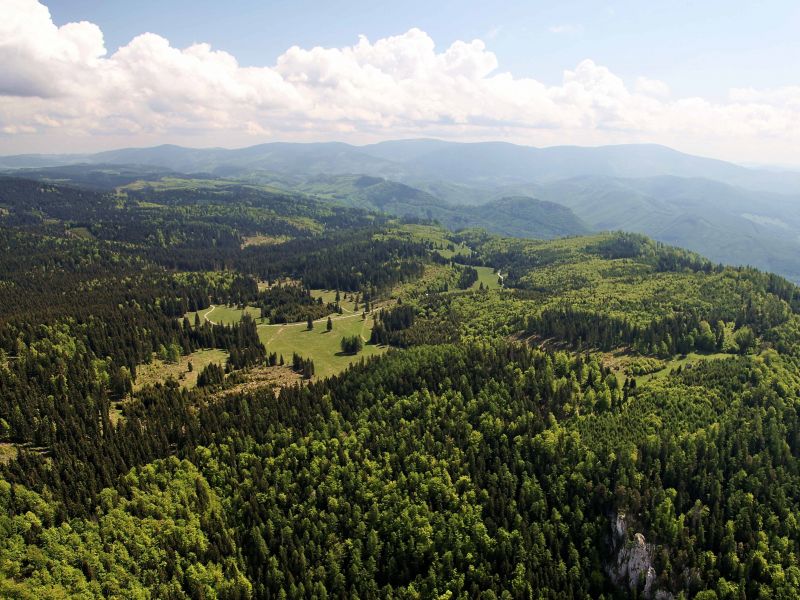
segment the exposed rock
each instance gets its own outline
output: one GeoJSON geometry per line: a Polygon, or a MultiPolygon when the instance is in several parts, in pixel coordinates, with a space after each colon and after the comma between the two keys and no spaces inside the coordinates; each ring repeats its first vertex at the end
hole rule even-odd
{"type": "Polygon", "coordinates": [[[641,533],[636,533],[632,542],[627,543],[620,551],[617,556],[617,562],[616,573],[619,583],[627,582],[629,589],[638,588],[641,582],[645,582],[643,590],[645,597],[651,598],[652,586],[656,576],[655,571],[651,564],[650,549],[641,533]]]}
{"type": "Polygon", "coordinates": [[[618,513],[612,522],[613,540],[613,546],[616,553],[616,563],[609,566],[609,574],[617,585],[626,585],[630,590],[641,589],[645,598],[659,600],[671,600],[673,596],[668,592],[661,590],[655,591],[653,587],[656,580],[656,572],[652,565],[653,546],[647,543],[644,535],[638,532],[634,534],[632,539],[628,538],[629,525],[625,513],[618,513]]]}
{"type": "Polygon", "coordinates": [[[615,540],[615,544],[625,539],[627,534],[627,524],[626,517],[625,513],[618,512],[613,526],[614,530],[615,540]]]}

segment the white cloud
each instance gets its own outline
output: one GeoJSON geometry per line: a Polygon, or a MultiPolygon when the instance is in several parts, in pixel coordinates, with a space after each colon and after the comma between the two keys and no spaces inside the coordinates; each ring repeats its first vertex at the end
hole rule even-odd
{"type": "Polygon", "coordinates": [[[670,88],[666,83],[662,81],[641,76],[636,79],[635,88],[636,92],[641,94],[659,97],[665,97],[670,95],[670,88]]]}
{"type": "Polygon", "coordinates": [[[745,160],[793,162],[800,139],[800,86],[765,90],[736,89],[720,104],[701,98],[673,98],[666,83],[640,76],[631,86],[606,67],[587,59],[565,72],[561,82],[554,86],[499,70],[497,58],[481,40],[458,41],[440,50],[428,34],[418,29],[374,41],[361,37],[354,45],[340,48],[288,48],[270,67],[241,67],[234,56],[201,43],[179,50],[158,34],[143,33],[109,56],[99,27],[85,22],[55,26],[46,7],[33,0],[3,0],[3,19],[0,25],[0,146],[2,152],[83,150],[122,145],[171,142],[195,145],[241,145],[273,139],[340,139],[357,142],[397,137],[428,136],[463,139],[499,139],[541,145],[564,143],[591,144],[657,141],[686,150],[745,160]]]}

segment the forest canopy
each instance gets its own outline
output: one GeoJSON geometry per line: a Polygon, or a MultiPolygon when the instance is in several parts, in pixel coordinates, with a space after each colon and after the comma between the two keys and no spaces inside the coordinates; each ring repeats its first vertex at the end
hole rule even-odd
{"type": "Polygon", "coordinates": [[[635,234],[611,233],[546,241],[504,238],[473,230],[452,234],[431,223],[408,222],[259,187],[203,180],[130,184],[109,193],[3,177],[0,193],[0,596],[15,598],[79,597],[184,598],[794,598],[800,594],[800,298],[797,287],[780,277],[747,268],[727,267],[635,234]],[[197,353],[212,350],[218,361],[200,365],[197,353]],[[147,381],[144,371],[171,374],[147,381]]]}

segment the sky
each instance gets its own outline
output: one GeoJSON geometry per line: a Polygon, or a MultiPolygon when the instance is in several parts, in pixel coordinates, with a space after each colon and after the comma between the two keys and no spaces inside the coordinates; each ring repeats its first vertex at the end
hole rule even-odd
{"type": "Polygon", "coordinates": [[[659,143],[687,152],[745,163],[800,166],[800,2],[728,0],[506,2],[430,1],[377,2],[285,0],[273,1],[143,0],[134,3],[105,0],[0,0],[0,154],[77,152],[172,143],[196,147],[214,146],[237,147],[272,141],[342,141],[359,144],[388,139],[427,137],[466,141],[503,140],[529,145],[659,143]]]}

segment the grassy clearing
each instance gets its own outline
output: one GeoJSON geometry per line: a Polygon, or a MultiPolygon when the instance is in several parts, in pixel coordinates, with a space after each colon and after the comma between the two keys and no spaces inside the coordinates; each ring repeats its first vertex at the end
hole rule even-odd
{"type": "Polygon", "coordinates": [[[276,280],[271,281],[273,282],[261,281],[257,281],[258,291],[264,291],[271,288],[276,286],[287,285],[302,285],[302,282],[299,280],[287,277],[282,279],[276,280]]]}
{"type": "Polygon", "coordinates": [[[450,238],[450,233],[446,230],[439,226],[432,225],[410,224],[402,224],[385,234],[378,234],[375,239],[396,238],[419,242],[429,242],[437,252],[447,259],[460,256],[470,256],[473,252],[471,248],[465,244],[453,242],[450,238]]]}
{"type": "Polygon", "coordinates": [[[651,357],[644,357],[624,349],[611,352],[603,352],[599,353],[601,360],[606,367],[610,367],[621,385],[629,375],[631,367],[638,363],[640,364],[650,362],[653,368],[649,373],[633,376],[638,385],[656,379],[667,377],[671,371],[679,367],[685,369],[707,360],[718,360],[732,357],[734,355],[726,352],[712,353],[701,353],[693,352],[683,356],[678,356],[668,360],[651,357]]]}
{"type": "Polygon", "coordinates": [[[204,315],[206,319],[213,323],[231,325],[239,322],[245,314],[250,315],[254,320],[261,321],[259,308],[247,306],[242,309],[237,307],[223,306],[215,306],[204,315]]]}
{"type": "Polygon", "coordinates": [[[441,291],[446,284],[451,290],[455,290],[458,279],[455,269],[448,265],[442,265],[434,263],[425,265],[424,271],[421,277],[413,281],[406,282],[393,288],[391,294],[392,298],[415,298],[423,296],[429,293],[441,291]]]}
{"type": "Polygon", "coordinates": [[[706,360],[717,360],[729,358],[734,355],[727,353],[718,353],[702,354],[693,352],[684,356],[674,358],[665,362],[664,368],[654,373],[636,377],[637,385],[646,381],[666,377],[670,371],[680,367],[683,369],[689,368],[693,365],[706,360]]]}
{"type": "Polygon", "coordinates": [[[232,182],[221,180],[198,179],[175,177],[164,177],[159,180],[138,180],[130,183],[119,188],[121,190],[138,190],[150,188],[155,190],[172,189],[182,189],[215,188],[222,189],[231,185],[232,182]]]}
{"type": "Polygon", "coordinates": [[[199,315],[201,322],[207,320],[215,324],[233,325],[239,322],[245,313],[250,315],[257,322],[263,322],[260,316],[260,309],[255,307],[248,306],[243,309],[236,307],[220,305],[216,305],[199,311],[186,313],[186,316],[193,326],[195,319],[195,315],[199,315]]]}
{"type": "Polygon", "coordinates": [[[492,267],[484,266],[475,267],[478,273],[478,280],[472,285],[470,289],[479,289],[481,283],[483,283],[484,288],[493,289],[500,289],[501,287],[498,279],[498,275],[494,272],[492,267]]]}
{"type": "Polygon", "coordinates": [[[355,361],[385,352],[386,348],[365,343],[364,349],[357,356],[343,355],[340,348],[341,338],[345,336],[360,335],[365,341],[369,339],[373,321],[370,315],[363,321],[360,314],[333,316],[333,331],[327,332],[326,327],[327,317],[316,321],[312,330],[307,330],[306,323],[278,325],[262,325],[258,328],[260,340],[266,345],[268,352],[283,355],[286,362],[290,363],[293,351],[306,358],[310,358],[314,361],[317,378],[329,376],[340,372],[355,361]]]}
{"type": "Polygon", "coordinates": [[[16,445],[11,443],[3,442],[0,445],[0,464],[7,464],[16,458],[18,454],[18,450],[16,445]]]}
{"type": "MultiPolygon", "coordinates": [[[[310,291],[313,298],[322,298],[324,304],[335,304],[336,290],[327,290],[315,289],[310,291]]],[[[345,298],[346,294],[345,292],[340,292],[340,301],[339,303],[343,310],[343,314],[346,315],[349,313],[355,312],[354,294],[347,293],[347,298],[345,298]]]]}
{"type": "Polygon", "coordinates": [[[279,236],[261,235],[247,236],[243,237],[243,247],[265,245],[277,245],[285,242],[291,239],[289,236],[279,236]]]}
{"type": "Polygon", "coordinates": [[[198,374],[210,363],[217,363],[224,366],[227,360],[228,355],[227,351],[216,349],[207,349],[198,351],[186,356],[181,356],[179,363],[165,363],[159,359],[154,358],[151,363],[137,367],[137,376],[133,391],[137,391],[148,384],[162,383],[171,377],[178,381],[184,388],[191,389],[196,386],[198,374]],[[188,371],[189,361],[193,367],[192,373],[188,371]]]}
{"type": "Polygon", "coordinates": [[[421,241],[428,241],[437,246],[448,246],[451,242],[447,238],[448,232],[441,227],[432,225],[412,224],[404,224],[399,229],[404,232],[409,233],[415,239],[421,241]]]}
{"type": "Polygon", "coordinates": [[[301,375],[293,371],[290,365],[272,367],[260,366],[253,367],[244,371],[245,383],[238,384],[220,391],[215,395],[219,397],[237,394],[246,393],[267,387],[272,389],[277,392],[283,387],[290,386],[302,381],[301,375]]]}
{"type": "Polygon", "coordinates": [[[472,250],[463,244],[455,247],[455,251],[448,248],[440,248],[436,250],[440,255],[446,259],[451,259],[457,262],[462,259],[468,258],[472,255],[472,250]]]}
{"type": "Polygon", "coordinates": [[[80,239],[89,240],[94,240],[95,236],[90,232],[88,228],[84,227],[73,227],[68,230],[69,234],[80,239]]]}

